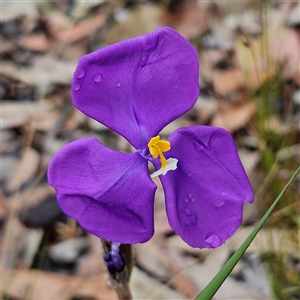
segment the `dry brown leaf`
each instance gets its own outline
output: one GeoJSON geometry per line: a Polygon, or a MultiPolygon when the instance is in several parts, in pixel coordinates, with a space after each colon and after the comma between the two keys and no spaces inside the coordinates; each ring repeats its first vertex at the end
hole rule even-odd
{"type": "Polygon", "coordinates": [[[36,112],[33,124],[34,129],[37,130],[42,131],[46,131],[46,132],[52,129],[60,115],[60,112],[56,109],[51,109],[53,110],[36,112]]]}
{"type": "Polygon", "coordinates": [[[95,300],[110,299],[117,299],[115,292],[107,286],[107,279],[105,274],[100,275],[89,278],[84,278],[76,276],[71,276],[54,273],[40,271],[38,270],[8,270],[2,269],[2,279],[1,292],[12,297],[19,299],[68,299],[72,297],[79,297],[77,298],[88,297],[95,300]]]}
{"type": "Polygon", "coordinates": [[[49,49],[51,44],[45,34],[41,33],[39,34],[37,34],[25,36],[21,37],[17,42],[17,45],[20,47],[30,51],[44,52],[48,50],[49,49]]]}
{"type": "Polygon", "coordinates": [[[170,262],[169,258],[163,246],[162,240],[154,237],[146,243],[141,244],[137,244],[134,246],[135,260],[138,265],[148,272],[153,275],[161,281],[165,281],[170,280],[171,276],[172,276],[170,262]]]}
{"type": "Polygon", "coordinates": [[[74,43],[90,35],[103,26],[106,20],[107,16],[107,14],[103,11],[104,12],[99,12],[93,16],[87,19],[81,21],[74,25],[70,28],[63,30],[61,30],[57,32],[55,37],[59,40],[64,43],[74,43]]]}
{"type": "Polygon", "coordinates": [[[127,17],[125,21],[119,23],[114,26],[109,30],[108,30],[104,36],[104,40],[106,44],[111,44],[130,38],[148,33],[152,31],[161,26],[162,8],[161,6],[147,4],[139,7],[129,12],[127,17]]]}
{"type": "Polygon", "coordinates": [[[54,196],[56,193],[53,187],[50,186],[46,183],[38,186],[37,187],[33,186],[30,187],[20,194],[20,205],[15,209],[19,210],[23,210],[36,206],[42,202],[49,197],[54,196]]]}
{"type": "Polygon", "coordinates": [[[82,40],[82,41],[72,44],[64,44],[63,46],[59,45],[56,44],[54,48],[53,49],[53,54],[59,56],[61,59],[69,61],[70,59],[78,61],[81,57],[87,53],[87,49],[89,46],[89,41],[87,40],[82,40]]]}
{"type": "Polygon", "coordinates": [[[242,72],[238,69],[230,69],[222,71],[217,71],[213,73],[213,83],[214,89],[218,95],[220,95],[224,97],[229,94],[237,90],[243,89],[245,86],[245,80],[242,72]]]}
{"type": "Polygon", "coordinates": [[[26,102],[6,101],[1,104],[1,122],[0,129],[4,129],[22,126],[32,119],[34,115],[40,112],[47,112],[53,107],[50,102],[43,100],[35,102],[26,102]]]}
{"type": "Polygon", "coordinates": [[[13,191],[18,189],[25,182],[31,178],[36,171],[40,161],[40,156],[38,152],[32,148],[28,147],[29,148],[25,148],[19,163],[13,176],[8,183],[6,187],[10,190],[13,191]]]}
{"type": "Polygon", "coordinates": [[[53,38],[57,39],[60,33],[71,28],[73,24],[71,19],[66,16],[63,12],[59,11],[53,11],[43,15],[42,18],[48,31],[53,38]]]}
{"type": "Polygon", "coordinates": [[[26,124],[30,121],[30,114],[27,114],[21,111],[19,116],[12,116],[8,118],[1,118],[1,122],[0,127],[1,129],[16,128],[26,124]]]}
{"type": "Polygon", "coordinates": [[[248,102],[238,106],[233,106],[227,103],[222,103],[222,107],[212,120],[211,125],[214,126],[224,128],[230,132],[234,132],[239,129],[244,127],[248,124],[252,117],[254,113],[255,109],[255,104],[252,102],[248,102]]]}
{"type": "Polygon", "coordinates": [[[183,256],[179,251],[175,249],[169,248],[168,251],[165,251],[167,257],[170,263],[170,267],[172,276],[168,283],[169,285],[173,286],[176,291],[181,294],[185,296],[189,299],[193,299],[199,292],[198,288],[196,286],[192,280],[186,274],[186,270],[193,265],[200,262],[196,259],[191,257],[183,256]]]}
{"type": "Polygon", "coordinates": [[[28,253],[27,249],[33,245],[26,244],[28,235],[30,230],[24,227],[21,223],[16,216],[12,216],[12,210],[9,210],[9,217],[6,221],[5,225],[5,229],[3,237],[1,240],[1,261],[0,259],[1,264],[0,267],[2,271],[5,268],[9,268],[21,266],[22,267],[29,267],[24,260],[26,253],[28,253]]]}
{"type": "Polygon", "coordinates": [[[197,1],[190,1],[180,10],[176,14],[166,13],[163,18],[163,21],[165,25],[173,27],[176,30],[187,39],[190,39],[194,37],[207,29],[211,16],[209,15],[208,10],[204,9],[198,5],[197,1]]]}
{"type": "Polygon", "coordinates": [[[133,299],[140,299],[149,300],[162,299],[166,300],[171,299],[169,300],[182,299],[188,299],[181,294],[176,292],[168,286],[163,284],[157,280],[151,277],[137,268],[134,268],[131,277],[130,285],[133,297],[133,299]]]}
{"type": "Polygon", "coordinates": [[[69,85],[72,79],[74,71],[77,65],[77,61],[65,61],[59,60],[49,55],[45,55],[41,57],[36,57],[33,62],[33,66],[25,68],[19,67],[14,65],[9,62],[3,62],[1,66],[3,74],[32,86],[37,86],[41,94],[44,95],[52,83],[57,83],[69,85]]]}

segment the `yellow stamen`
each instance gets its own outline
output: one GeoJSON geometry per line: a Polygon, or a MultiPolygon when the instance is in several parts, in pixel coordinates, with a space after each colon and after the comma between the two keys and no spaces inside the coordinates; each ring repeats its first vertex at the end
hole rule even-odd
{"type": "Polygon", "coordinates": [[[148,144],[148,147],[151,154],[154,158],[158,158],[158,156],[159,156],[162,167],[163,168],[165,168],[168,164],[166,159],[163,153],[168,151],[171,149],[170,142],[169,142],[165,140],[160,140],[160,136],[155,136],[157,137],[153,137],[148,144]]]}

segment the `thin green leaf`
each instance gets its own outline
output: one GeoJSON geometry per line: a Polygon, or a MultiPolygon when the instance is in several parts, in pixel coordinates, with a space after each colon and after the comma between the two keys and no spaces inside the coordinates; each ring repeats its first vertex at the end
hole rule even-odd
{"type": "Polygon", "coordinates": [[[207,300],[211,299],[223,283],[242,256],[251,243],[270,215],[276,205],[282,197],[293,181],[300,172],[300,166],[298,168],[289,181],[278,196],[265,214],[253,230],[239,248],[226,263],[222,268],[210,282],[197,296],[194,300],[207,300]]]}

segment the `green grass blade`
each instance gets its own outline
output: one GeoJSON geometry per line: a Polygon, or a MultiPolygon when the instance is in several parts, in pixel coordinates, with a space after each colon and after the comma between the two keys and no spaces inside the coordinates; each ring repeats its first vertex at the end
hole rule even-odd
{"type": "Polygon", "coordinates": [[[282,197],[293,181],[300,172],[300,166],[298,168],[289,181],[278,196],[265,214],[259,222],[246,239],[239,248],[210,282],[197,296],[194,300],[207,300],[211,299],[229,275],[234,267],[240,259],[255,237],[264,224],[267,219],[270,215],[276,205],[282,197]]]}

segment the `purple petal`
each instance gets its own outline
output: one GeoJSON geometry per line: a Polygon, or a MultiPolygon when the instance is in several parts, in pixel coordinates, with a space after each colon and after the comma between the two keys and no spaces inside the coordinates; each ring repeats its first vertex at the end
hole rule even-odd
{"type": "Polygon", "coordinates": [[[174,30],[165,27],[148,34],[118,43],[84,56],[80,60],[73,78],[72,93],[74,104],[77,108],[87,115],[102,123],[123,136],[137,149],[147,148],[147,144],[151,138],[157,135],[163,127],[192,108],[195,103],[199,93],[198,75],[199,67],[197,53],[191,44],[174,30]]]}
{"type": "Polygon", "coordinates": [[[216,127],[195,126],[177,129],[170,137],[171,149],[166,156],[178,159],[178,168],[174,171],[170,171],[164,176],[160,176],[165,192],[167,213],[170,225],[181,238],[191,246],[202,248],[214,248],[219,246],[232,236],[242,222],[243,202],[253,202],[253,194],[252,189],[239,158],[233,139],[227,131],[216,127]]]}
{"type": "Polygon", "coordinates": [[[87,138],[70,143],[56,154],[51,163],[48,172],[49,184],[56,188],[58,202],[64,212],[77,220],[83,228],[101,238],[115,242],[131,244],[148,241],[154,233],[153,204],[156,187],[149,176],[147,161],[138,153],[120,153],[107,148],[94,138],[87,138]]]}

